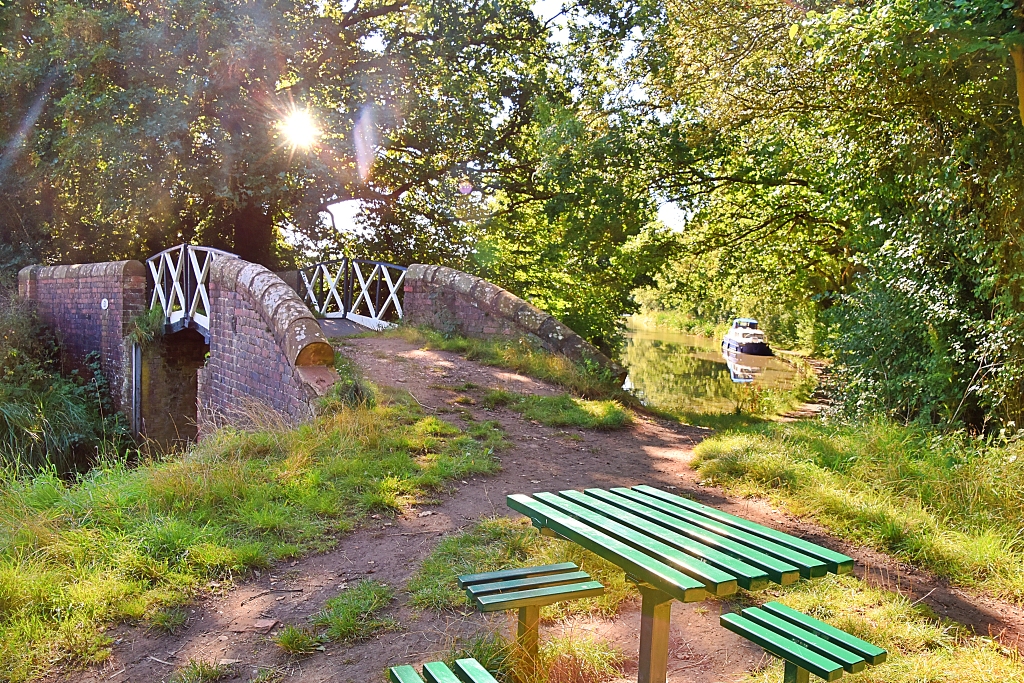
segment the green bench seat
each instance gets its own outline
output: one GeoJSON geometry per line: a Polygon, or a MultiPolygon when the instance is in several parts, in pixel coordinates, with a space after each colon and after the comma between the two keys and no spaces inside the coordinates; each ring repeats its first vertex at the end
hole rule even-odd
{"type": "Polygon", "coordinates": [[[512,609],[519,609],[516,641],[525,657],[525,666],[530,670],[524,672],[523,680],[530,679],[535,671],[539,648],[539,607],[562,601],[598,596],[604,593],[603,584],[593,580],[573,562],[555,564],[458,576],[458,583],[476,609],[482,612],[489,612],[512,609]]]}
{"type": "Polygon", "coordinates": [[[827,681],[838,680],[844,672],[857,673],[867,666],[883,663],[888,655],[886,651],[830,625],[777,602],[768,602],[760,608],[746,608],[741,613],[725,614],[720,617],[720,625],[757,644],[773,655],[786,661],[784,683],[808,683],[810,672],[827,681]]]}
{"type": "Polygon", "coordinates": [[[443,662],[430,662],[423,665],[423,679],[411,665],[403,665],[389,668],[389,678],[392,683],[424,683],[424,679],[429,683],[497,683],[494,677],[476,660],[472,658],[455,660],[454,670],[450,668],[443,662]]]}

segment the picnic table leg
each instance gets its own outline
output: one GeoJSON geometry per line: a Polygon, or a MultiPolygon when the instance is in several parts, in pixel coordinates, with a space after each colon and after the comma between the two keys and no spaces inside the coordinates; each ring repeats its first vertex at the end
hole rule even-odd
{"type": "Polygon", "coordinates": [[[516,639],[523,657],[523,663],[522,672],[513,677],[520,683],[525,683],[535,680],[538,662],[539,648],[539,606],[523,606],[519,610],[517,634],[516,639]]]}
{"type": "Polygon", "coordinates": [[[672,597],[651,586],[638,585],[642,598],[639,660],[638,683],[665,683],[667,674],[668,644],[672,597]]]}
{"type": "Polygon", "coordinates": [[[809,671],[798,666],[786,660],[783,683],[809,683],[809,671]]]}

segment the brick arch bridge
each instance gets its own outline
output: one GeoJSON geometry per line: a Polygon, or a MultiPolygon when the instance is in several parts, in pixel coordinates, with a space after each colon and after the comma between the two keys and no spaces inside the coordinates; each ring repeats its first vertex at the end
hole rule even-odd
{"type": "Polygon", "coordinates": [[[145,265],[138,261],[26,267],[19,272],[19,294],[32,302],[42,322],[53,328],[61,342],[64,371],[86,369],[88,355],[98,352],[101,369],[109,382],[114,405],[129,418],[133,432],[165,445],[194,440],[204,424],[251,415],[257,406],[268,406],[288,421],[299,422],[314,414],[317,401],[339,379],[333,368],[334,351],[324,331],[340,320],[361,325],[360,329],[380,329],[402,318],[441,330],[479,337],[508,336],[532,338],[538,345],[578,361],[605,365],[622,376],[621,369],[559,321],[501,288],[472,275],[440,266],[399,266],[356,258],[317,264],[303,270],[278,273],[215,249],[182,245],[152,256],[145,265]],[[161,333],[148,340],[139,331],[139,323],[151,309],[161,333]]]}

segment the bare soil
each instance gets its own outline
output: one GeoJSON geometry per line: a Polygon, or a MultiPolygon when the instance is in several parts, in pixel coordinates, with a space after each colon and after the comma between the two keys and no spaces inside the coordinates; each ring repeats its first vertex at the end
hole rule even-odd
{"type": "MultiPolygon", "coordinates": [[[[375,520],[340,538],[334,551],[281,565],[233,585],[211,585],[205,597],[191,607],[189,622],[175,635],[161,634],[136,625],[120,625],[109,631],[115,642],[110,660],[89,670],[51,675],[50,680],[137,682],[164,681],[191,659],[233,660],[234,680],[249,681],[259,667],[278,669],[287,681],[347,683],[385,680],[387,666],[436,660],[457,640],[482,631],[511,628],[513,615],[435,613],[410,609],[403,587],[440,538],[489,515],[516,515],[505,506],[506,493],[650,484],[675,489],[719,508],[779,528],[846,553],[858,560],[858,574],[872,583],[925,602],[939,614],[1015,645],[1024,631],[1024,611],[1009,604],[966,592],[878,553],[838,541],[811,523],[786,515],[760,500],[730,498],[718,489],[703,486],[689,465],[693,447],[710,431],[642,416],[630,429],[608,432],[551,429],[526,420],[510,410],[483,410],[478,400],[487,389],[498,388],[541,394],[558,393],[556,388],[518,374],[468,361],[457,354],[423,350],[398,339],[348,339],[341,348],[374,383],[406,389],[429,412],[464,428],[464,417],[500,420],[512,445],[501,454],[502,472],[455,482],[436,504],[418,505],[396,518],[375,520]],[[395,587],[399,595],[390,610],[401,629],[355,645],[327,644],[324,651],[302,658],[288,658],[270,638],[284,624],[305,625],[326,601],[363,577],[372,577],[395,587]],[[480,388],[461,392],[452,388],[469,382],[480,388]]],[[[674,683],[735,681],[767,660],[762,650],[718,626],[718,615],[735,607],[730,601],[710,600],[694,605],[673,604],[669,678],[674,683]]],[[[635,680],[640,606],[632,603],[613,619],[594,618],[542,625],[542,639],[568,630],[595,633],[621,650],[627,659],[623,676],[635,680]]]]}

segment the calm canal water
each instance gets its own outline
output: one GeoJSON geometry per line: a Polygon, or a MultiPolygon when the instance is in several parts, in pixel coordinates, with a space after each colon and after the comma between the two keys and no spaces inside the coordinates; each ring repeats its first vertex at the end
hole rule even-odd
{"type": "Polygon", "coordinates": [[[739,407],[747,408],[754,397],[770,390],[773,394],[793,391],[801,377],[795,366],[777,357],[763,357],[744,355],[734,356],[727,361],[721,350],[721,340],[660,329],[644,327],[630,323],[621,360],[629,372],[628,383],[632,385],[632,391],[648,405],[673,412],[732,413],[739,407]]]}

